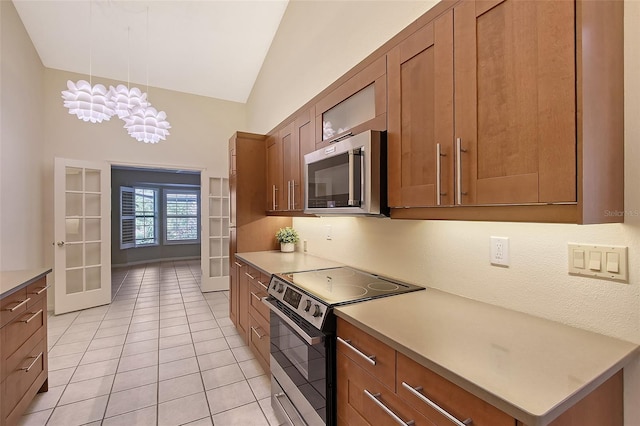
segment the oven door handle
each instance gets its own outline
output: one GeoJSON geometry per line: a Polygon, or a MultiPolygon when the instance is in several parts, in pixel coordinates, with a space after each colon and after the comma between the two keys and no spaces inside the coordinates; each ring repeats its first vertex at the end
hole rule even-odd
{"type": "Polygon", "coordinates": [[[291,319],[283,313],[275,306],[269,301],[268,297],[261,299],[269,308],[276,315],[284,322],[296,332],[306,343],[313,346],[322,342],[323,340],[323,336],[311,336],[307,333],[291,319]]]}

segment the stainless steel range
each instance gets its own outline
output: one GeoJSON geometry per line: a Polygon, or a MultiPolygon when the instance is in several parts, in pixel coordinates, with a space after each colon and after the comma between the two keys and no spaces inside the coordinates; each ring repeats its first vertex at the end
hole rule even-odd
{"type": "Polygon", "coordinates": [[[282,423],[294,425],[336,425],[335,364],[335,322],[333,307],[425,289],[418,286],[404,283],[348,267],[339,267],[310,271],[272,275],[268,290],[269,296],[263,300],[271,309],[271,339],[272,405],[282,423]]]}

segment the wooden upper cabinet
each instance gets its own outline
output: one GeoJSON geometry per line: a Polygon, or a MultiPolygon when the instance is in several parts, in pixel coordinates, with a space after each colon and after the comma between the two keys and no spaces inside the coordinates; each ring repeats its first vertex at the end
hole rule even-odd
{"type": "Polygon", "coordinates": [[[306,189],[306,185],[304,173],[304,155],[309,153],[315,150],[314,126],[315,120],[314,111],[316,111],[312,108],[297,116],[294,122],[294,133],[297,140],[298,158],[294,160],[297,161],[297,169],[298,175],[292,186],[293,196],[292,205],[292,209],[301,211],[304,210],[304,200],[306,189]]]}
{"type": "Polygon", "coordinates": [[[266,168],[266,191],[267,211],[278,211],[284,209],[284,199],[285,191],[283,187],[283,144],[279,132],[274,135],[270,135],[266,141],[266,152],[267,163],[266,168]]]}
{"type": "Polygon", "coordinates": [[[329,141],[333,140],[349,133],[357,134],[370,129],[383,131],[387,128],[386,124],[387,96],[386,57],[382,56],[343,83],[318,101],[315,105],[315,142],[318,149],[328,145],[329,141]]]}
{"type": "Polygon", "coordinates": [[[575,3],[567,1],[503,1],[464,1],[454,8],[455,116],[455,138],[460,140],[459,156],[460,170],[455,171],[461,183],[456,188],[456,204],[468,205],[576,202],[576,130],[575,3]]]}
{"type": "Polygon", "coordinates": [[[422,28],[390,51],[387,56],[388,76],[388,198],[390,207],[453,205],[453,168],[454,152],[453,135],[454,127],[453,94],[453,10],[449,11],[422,28]]]}
{"type": "Polygon", "coordinates": [[[411,219],[484,220],[582,223],[623,222],[624,200],[624,152],[623,1],[579,1],[462,0],[423,24],[388,51],[388,84],[389,198],[392,218],[411,219]]]}
{"type": "Polygon", "coordinates": [[[315,151],[313,108],[301,113],[285,126],[274,132],[267,139],[267,211],[281,215],[296,212],[302,212],[304,208],[304,187],[303,178],[304,154],[315,151]]]}

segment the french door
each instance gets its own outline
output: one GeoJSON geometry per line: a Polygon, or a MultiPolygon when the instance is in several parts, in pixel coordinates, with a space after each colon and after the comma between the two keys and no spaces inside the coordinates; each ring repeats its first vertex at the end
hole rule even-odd
{"type": "Polygon", "coordinates": [[[110,191],[110,166],[105,162],[94,162],[56,158],[54,169],[54,242],[55,315],[111,303],[111,278],[110,191]]]}

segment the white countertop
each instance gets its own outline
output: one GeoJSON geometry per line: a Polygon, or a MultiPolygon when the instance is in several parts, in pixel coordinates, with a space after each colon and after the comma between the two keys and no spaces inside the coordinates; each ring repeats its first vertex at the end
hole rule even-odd
{"type": "Polygon", "coordinates": [[[530,426],[539,426],[547,424],[622,368],[638,354],[638,345],[537,317],[427,288],[427,290],[335,308],[337,315],[367,332],[397,350],[530,426]]]}
{"type": "Polygon", "coordinates": [[[339,263],[301,252],[295,252],[285,253],[278,251],[261,251],[255,252],[236,253],[236,257],[249,263],[268,274],[277,273],[298,272],[312,270],[344,266],[344,264],[339,263]]]}
{"type": "Polygon", "coordinates": [[[53,270],[50,268],[37,268],[33,269],[5,271],[0,271],[0,299],[28,285],[46,275],[53,270]]]}

